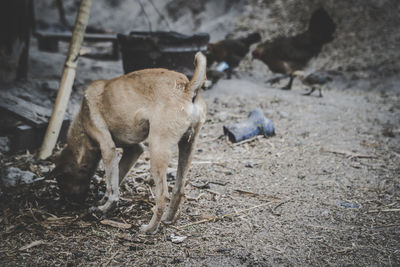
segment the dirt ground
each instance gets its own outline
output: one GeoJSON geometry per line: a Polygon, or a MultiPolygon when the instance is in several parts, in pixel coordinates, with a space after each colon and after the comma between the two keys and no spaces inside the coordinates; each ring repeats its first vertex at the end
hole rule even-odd
{"type": "MultiPolygon", "coordinates": [[[[266,85],[263,80],[244,75],[230,80],[222,80],[210,90],[203,92],[208,108],[207,120],[201,132],[189,174],[190,182],[186,189],[187,199],[183,205],[181,217],[175,225],[161,228],[159,234],[148,236],[138,233],[139,226],[152,218],[150,209],[154,202],[151,189],[142,182],[148,177],[149,159],[146,152],[122,186],[122,196],[119,209],[107,218],[124,224],[115,227],[102,224],[102,220],[87,213],[87,209],[100,197],[98,192],[104,190],[103,171],[99,170],[93,182],[90,199],[80,206],[60,200],[55,182],[41,182],[12,189],[2,189],[0,205],[0,259],[1,265],[118,265],[237,266],[304,265],[356,265],[363,266],[380,265],[395,266],[400,264],[400,210],[400,141],[400,92],[392,90],[381,92],[358,89],[339,90],[334,88],[323,90],[324,98],[302,96],[304,88],[296,81],[293,91],[283,91],[266,85]],[[222,127],[245,119],[253,108],[260,108],[275,124],[276,136],[268,138],[260,137],[244,143],[232,144],[223,137],[222,127]]],[[[40,176],[54,166],[48,161],[37,162],[31,154],[1,156],[1,167],[14,166],[30,170],[40,176]]],[[[169,178],[172,186],[176,157],[173,158],[169,178]]]]}
{"type": "MultiPolygon", "coordinates": [[[[333,81],[322,90],[323,98],[302,96],[306,88],[296,80],[293,89],[287,92],[277,88],[283,84],[271,86],[264,82],[272,75],[261,62],[245,60],[240,67],[239,75],[230,80],[220,80],[212,89],[203,92],[208,107],[207,120],[201,132],[188,176],[190,181],[186,188],[186,199],[182,207],[181,217],[173,226],[162,226],[156,235],[143,235],[138,232],[139,227],[151,218],[151,208],[154,204],[151,187],[143,182],[149,175],[149,153],[144,153],[121,187],[122,193],[119,207],[104,220],[88,213],[88,208],[94,205],[104,191],[104,172],[100,166],[91,184],[90,196],[83,205],[61,201],[55,181],[42,181],[14,188],[0,188],[0,266],[117,266],[121,265],[138,266],[393,266],[400,266],[400,82],[397,74],[399,54],[394,46],[400,35],[387,34],[385,39],[373,39],[380,52],[374,54],[368,49],[363,54],[358,43],[345,41],[373,34],[354,30],[358,18],[344,15],[339,22],[339,31],[333,44],[325,47],[319,58],[310,62],[310,69],[334,70],[333,81]],[[275,123],[276,135],[269,138],[260,137],[233,145],[223,135],[222,126],[245,120],[250,111],[259,107],[275,123]],[[355,50],[361,55],[352,57],[355,50]],[[385,50],[383,43],[391,44],[385,50]]],[[[288,0],[270,1],[231,1],[245,5],[239,23],[232,20],[227,26],[222,22],[234,17],[242,11],[231,7],[224,0],[228,10],[214,9],[213,1],[200,1],[206,4],[196,18],[212,18],[214,13],[222,20],[205,19],[208,23],[199,26],[194,22],[186,23],[192,16],[182,15],[176,20],[170,19],[171,25],[197,26],[213,33],[212,38],[217,39],[236,27],[245,32],[252,27],[259,27],[265,37],[277,30],[278,16],[290,16],[282,10],[288,0]],[[272,2],[271,11],[259,9],[256,2],[264,9],[272,2]]],[[[52,54],[38,51],[34,39],[31,46],[29,82],[32,87],[44,88],[50,99],[29,99],[38,104],[51,105],[56,93],[67,46],[61,45],[60,53],[52,54]]],[[[101,61],[81,57],[69,111],[72,117],[84,89],[92,80],[115,77],[123,73],[121,61],[101,61]]],[[[14,155],[0,154],[0,170],[11,166],[30,171],[41,177],[54,167],[52,161],[38,161],[33,152],[14,155]]],[[[168,174],[169,185],[173,185],[177,159],[176,150],[168,174]]],[[[130,25],[138,21],[146,26],[143,16],[138,13],[123,22],[130,25]]],[[[335,9],[335,1],[325,1],[333,12],[341,15],[342,5],[335,9]]],[[[125,1],[119,8],[121,14],[128,13],[128,5],[125,1]]],[[[374,10],[361,6],[348,11],[357,13],[359,9],[374,10]]],[[[164,1],[155,1],[160,9],[166,5],[164,1]]],[[[108,21],[100,16],[91,19],[97,21],[108,21]]],[[[371,22],[376,32],[381,28],[371,22]]],[[[104,0],[109,5],[118,1],[104,0]]]]}

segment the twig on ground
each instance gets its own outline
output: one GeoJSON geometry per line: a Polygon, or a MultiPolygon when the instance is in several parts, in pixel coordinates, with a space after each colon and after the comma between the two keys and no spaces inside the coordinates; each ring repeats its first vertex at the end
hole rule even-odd
{"type": "Polygon", "coordinates": [[[206,195],[205,193],[201,193],[196,197],[186,196],[186,199],[189,201],[197,201],[201,198],[206,195]]]}
{"type": "Polygon", "coordinates": [[[266,200],[271,199],[280,200],[281,198],[276,196],[270,195],[265,195],[256,193],[249,191],[248,191],[241,189],[234,189],[234,191],[240,194],[248,195],[254,197],[256,197],[261,200],[266,200]]]}
{"type": "Polygon", "coordinates": [[[291,199],[284,201],[278,204],[273,208],[272,207],[271,212],[272,214],[277,216],[281,216],[281,214],[276,212],[276,209],[284,204],[285,204],[291,201],[291,199]]]}
{"type": "Polygon", "coordinates": [[[373,226],[374,229],[386,228],[393,227],[399,227],[400,225],[400,224],[388,224],[386,225],[381,225],[373,226]]]}
{"type": "Polygon", "coordinates": [[[233,146],[237,146],[241,145],[245,143],[249,143],[254,141],[260,139],[261,136],[256,136],[251,138],[238,142],[233,144],[233,146]]]}
{"type": "Polygon", "coordinates": [[[347,151],[335,150],[331,150],[323,148],[321,148],[320,152],[325,152],[330,153],[337,154],[345,156],[349,158],[367,158],[371,159],[376,158],[376,156],[370,155],[359,154],[347,151]]]}
{"type": "Polygon", "coordinates": [[[191,165],[192,164],[194,165],[209,164],[213,164],[216,162],[208,161],[192,161],[191,165]]]}
{"type": "Polygon", "coordinates": [[[260,196],[260,194],[244,190],[240,189],[234,189],[234,191],[240,193],[240,194],[244,194],[252,196],[260,196]]]}
{"type": "Polygon", "coordinates": [[[115,257],[119,252],[120,251],[118,251],[114,253],[107,262],[102,265],[103,267],[108,266],[109,266],[109,265],[115,257]]]}
{"type": "Polygon", "coordinates": [[[228,182],[224,182],[214,181],[209,181],[209,183],[218,185],[225,186],[229,183],[228,182]]]}
{"type": "Polygon", "coordinates": [[[190,226],[196,225],[212,221],[217,220],[219,220],[230,217],[233,217],[237,215],[245,212],[250,211],[254,209],[266,206],[272,203],[274,201],[270,201],[272,202],[269,202],[258,205],[248,208],[240,210],[220,216],[216,216],[198,221],[186,224],[186,225],[175,227],[179,230],[186,228],[190,226]]]}
{"type": "Polygon", "coordinates": [[[152,208],[155,204],[151,202],[146,199],[142,199],[140,200],[147,204],[151,206],[152,208]]]}
{"type": "Polygon", "coordinates": [[[133,226],[131,224],[123,223],[107,219],[103,219],[105,220],[100,221],[101,224],[109,226],[116,228],[125,229],[129,229],[133,226]]]}
{"type": "Polygon", "coordinates": [[[386,209],[372,210],[366,212],[368,213],[372,213],[387,212],[400,212],[400,209],[398,208],[396,209],[386,209]]]}
{"type": "Polygon", "coordinates": [[[220,196],[218,195],[221,195],[221,193],[219,193],[219,192],[208,189],[206,189],[204,190],[212,194],[220,196]]]}
{"type": "Polygon", "coordinates": [[[190,182],[190,185],[196,188],[201,189],[206,189],[210,188],[209,183],[208,181],[202,184],[195,184],[190,182]]]}
{"type": "Polygon", "coordinates": [[[41,245],[46,244],[48,243],[42,240],[37,240],[32,242],[31,243],[20,248],[19,247],[19,251],[25,251],[25,250],[41,245]]]}
{"type": "Polygon", "coordinates": [[[146,186],[147,186],[150,193],[153,199],[155,198],[155,196],[150,185],[146,184],[146,186]]]}
{"type": "Polygon", "coordinates": [[[345,253],[352,251],[356,248],[354,247],[349,247],[345,248],[341,250],[333,252],[328,255],[331,255],[345,253]]]}

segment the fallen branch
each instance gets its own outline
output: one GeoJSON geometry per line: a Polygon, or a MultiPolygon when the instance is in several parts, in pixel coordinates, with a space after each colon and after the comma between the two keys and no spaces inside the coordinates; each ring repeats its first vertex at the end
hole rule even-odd
{"type": "Polygon", "coordinates": [[[103,267],[108,266],[109,266],[109,265],[115,257],[119,252],[118,251],[114,253],[106,263],[102,265],[103,267]]]}
{"type": "Polygon", "coordinates": [[[101,224],[117,228],[124,229],[129,229],[133,226],[131,224],[123,223],[107,219],[103,219],[105,220],[100,221],[101,224]]]}
{"type": "Polygon", "coordinates": [[[214,184],[218,185],[225,186],[229,183],[228,182],[224,182],[214,181],[209,181],[210,184],[214,184]]]}
{"type": "Polygon", "coordinates": [[[36,240],[38,241],[34,241],[29,244],[24,246],[20,248],[19,247],[19,251],[23,251],[29,249],[40,245],[47,244],[45,241],[41,240],[36,240]]]}
{"type": "Polygon", "coordinates": [[[272,199],[279,200],[282,198],[276,196],[270,195],[266,195],[255,193],[253,192],[240,189],[234,189],[234,191],[240,194],[248,195],[254,197],[256,197],[262,200],[272,199]]]}
{"type": "Polygon", "coordinates": [[[208,181],[202,184],[195,184],[190,182],[189,184],[193,187],[200,189],[208,189],[210,188],[209,183],[208,181]]]}
{"type": "Polygon", "coordinates": [[[335,150],[330,150],[323,148],[322,147],[320,151],[323,152],[331,153],[345,156],[349,158],[368,158],[372,159],[377,157],[376,156],[360,154],[355,153],[347,151],[335,150]]]}
{"type": "Polygon", "coordinates": [[[242,213],[253,210],[257,208],[263,207],[268,205],[272,203],[274,201],[266,203],[265,203],[248,208],[240,210],[220,216],[216,216],[205,219],[198,221],[186,224],[186,225],[176,227],[176,229],[180,230],[186,228],[190,226],[196,225],[212,221],[222,220],[222,219],[230,217],[233,217],[242,213]]]}
{"type": "Polygon", "coordinates": [[[214,164],[217,162],[207,161],[192,161],[191,165],[192,164],[196,165],[207,164],[214,164]]]}
{"type": "Polygon", "coordinates": [[[261,136],[256,136],[251,138],[238,142],[233,144],[233,146],[237,146],[241,145],[245,143],[249,143],[254,141],[260,139],[261,136]]]}
{"type": "Polygon", "coordinates": [[[218,192],[213,190],[207,189],[204,190],[214,195],[216,195],[220,196],[222,194],[218,192]]]}
{"type": "Polygon", "coordinates": [[[196,197],[186,196],[186,199],[189,201],[198,201],[198,200],[206,195],[205,193],[201,193],[196,197]]]}
{"type": "Polygon", "coordinates": [[[355,247],[348,247],[346,248],[345,248],[341,250],[333,252],[329,254],[331,256],[336,254],[340,254],[350,252],[356,249],[355,247]]]}
{"type": "Polygon", "coordinates": [[[240,189],[234,189],[234,191],[240,193],[240,194],[244,194],[252,196],[260,196],[260,194],[244,190],[240,189]]]}
{"type": "Polygon", "coordinates": [[[277,216],[281,216],[281,214],[276,212],[276,209],[284,204],[285,204],[291,201],[290,199],[286,201],[284,201],[280,203],[270,210],[273,215],[277,216]]]}
{"type": "Polygon", "coordinates": [[[372,210],[366,212],[368,213],[372,213],[387,212],[400,212],[400,209],[398,208],[396,209],[388,209],[372,210]]]}

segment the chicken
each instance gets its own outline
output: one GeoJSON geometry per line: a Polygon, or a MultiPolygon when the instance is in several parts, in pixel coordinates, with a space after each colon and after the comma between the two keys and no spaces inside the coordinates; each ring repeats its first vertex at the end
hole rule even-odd
{"type": "Polygon", "coordinates": [[[303,71],[295,71],[293,74],[294,77],[298,77],[301,82],[305,85],[311,87],[310,91],[304,94],[304,95],[308,96],[312,94],[317,88],[319,92],[319,97],[322,97],[321,87],[332,80],[328,73],[320,71],[316,72],[310,74],[305,76],[303,71]]]}
{"type": "Polygon", "coordinates": [[[249,47],[253,44],[260,41],[261,37],[259,33],[255,32],[248,35],[247,37],[235,39],[227,39],[219,41],[215,43],[211,43],[208,45],[207,58],[207,67],[209,67],[215,62],[226,62],[228,65],[227,73],[229,79],[231,76],[234,68],[236,68],[249,51],[249,47]]]}
{"type": "Polygon", "coordinates": [[[295,76],[292,74],[297,70],[302,70],[304,68],[311,58],[317,56],[320,52],[323,45],[331,41],[336,28],[335,24],[328,14],[323,8],[319,8],[313,13],[309,23],[308,29],[304,32],[291,37],[279,37],[271,41],[269,41],[259,44],[255,50],[252,53],[253,58],[263,61],[269,68],[273,72],[289,75],[290,79],[288,83],[283,89],[290,90],[295,76]]]}

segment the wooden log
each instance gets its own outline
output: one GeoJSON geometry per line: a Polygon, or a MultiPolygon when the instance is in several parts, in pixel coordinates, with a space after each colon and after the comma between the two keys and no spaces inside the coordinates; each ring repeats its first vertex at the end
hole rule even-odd
{"type": "Polygon", "coordinates": [[[88,23],[92,0],[82,0],[75,24],[73,33],[64,69],[59,89],[53,111],[51,119],[49,123],[39,155],[39,159],[45,159],[50,156],[55,145],[60,131],[71,93],[76,72],[76,68],[85,32],[88,23]]]}

